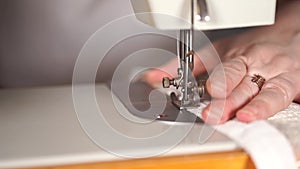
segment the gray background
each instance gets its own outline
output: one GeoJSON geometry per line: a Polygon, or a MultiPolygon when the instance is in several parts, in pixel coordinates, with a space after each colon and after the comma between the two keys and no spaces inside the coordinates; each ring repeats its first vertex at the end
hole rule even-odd
{"type": "MultiPolygon", "coordinates": [[[[1,22],[0,27],[0,87],[4,88],[9,87],[20,87],[48,85],[70,84],[72,80],[72,75],[75,62],[78,55],[84,44],[93,33],[106,24],[113,20],[133,13],[129,0],[0,0],[0,18],[1,22]]],[[[125,57],[138,49],[155,47],[175,52],[176,48],[174,40],[158,37],[146,36],[148,37],[137,37],[129,39],[110,51],[100,68],[97,81],[104,81],[109,80],[116,65],[125,57]]],[[[108,36],[103,38],[103,44],[108,36]]]]}

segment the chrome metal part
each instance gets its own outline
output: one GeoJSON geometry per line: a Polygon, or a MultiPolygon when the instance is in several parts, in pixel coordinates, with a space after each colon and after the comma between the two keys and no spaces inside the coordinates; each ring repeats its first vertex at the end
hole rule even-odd
{"type": "Polygon", "coordinates": [[[191,0],[191,29],[181,30],[179,31],[178,36],[177,46],[178,62],[179,67],[178,70],[178,77],[171,79],[165,77],[162,82],[164,88],[168,88],[171,86],[178,88],[176,89],[180,88],[181,94],[180,96],[176,96],[175,93],[172,93],[171,97],[173,104],[177,107],[183,108],[198,105],[197,101],[200,101],[199,97],[203,96],[205,90],[205,86],[198,87],[198,84],[194,77],[192,73],[194,68],[194,46],[193,48],[194,42],[194,17],[195,13],[194,6],[197,2],[197,10],[202,17],[208,16],[208,12],[205,0],[191,0]],[[201,10],[199,9],[201,5],[201,10]]]}
{"type": "Polygon", "coordinates": [[[210,19],[208,8],[207,5],[206,0],[197,0],[197,12],[196,19],[199,21],[206,22],[210,21],[211,17],[210,19]]]}
{"type": "Polygon", "coordinates": [[[164,88],[168,88],[172,85],[174,84],[174,80],[172,79],[167,78],[169,77],[164,77],[162,83],[164,88]]]}
{"type": "Polygon", "coordinates": [[[207,93],[205,85],[206,81],[204,80],[199,80],[198,83],[198,91],[199,95],[201,98],[207,93]]]}

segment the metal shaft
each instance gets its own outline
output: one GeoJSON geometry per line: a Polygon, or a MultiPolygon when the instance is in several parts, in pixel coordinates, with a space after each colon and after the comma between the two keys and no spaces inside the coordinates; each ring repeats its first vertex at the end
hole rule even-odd
{"type": "Polygon", "coordinates": [[[190,29],[180,30],[178,34],[179,38],[177,42],[177,49],[179,64],[178,73],[179,77],[172,79],[167,78],[163,78],[163,86],[167,88],[171,86],[171,85],[176,87],[177,88],[181,88],[182,97],[181,100],[181,107],[185,107],[190,105],[193,103],[194,99],[194,89],[196,85],[195,82],[192,77],[192,73],[194,66],[194,54],[193,47],[194,25],[194,1],[196,0],[191,0],[191,25],[190,29]]]}

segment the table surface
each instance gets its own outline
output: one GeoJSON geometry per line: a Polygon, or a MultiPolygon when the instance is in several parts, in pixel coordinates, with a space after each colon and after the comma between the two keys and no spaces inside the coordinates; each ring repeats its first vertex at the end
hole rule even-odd
{"type": "MultiPolygon", "coordinates": [[[[98,165],[111,166],[116,169],[116,165],[127,166],[132,159],[125,159],[115,156],[100,148],[91,140],[83,130],[77,118],[73,103],[72,90],[72,86],[58,86],[56,87],[47,87],[20,89],[9,89],[0,91],[0,137],[0,168],[35,167],[69,166],[75,164],[84,164],[89,163],[90,166],[98,165]]],[[[235,159],[242,159],[241,163],[248,163],[249,159],[246,153],[240,151],[240,148],[232,141],[216,131],[205,144],[199,144],[199,133],[202,129],[203,125],[196,124],[184,139],[176,146],[171,150],[157,157],[136,160],[133,164],[140,163],[154,164],[161,162],[162,167],[168,161],[183,161],[182,165],[186,165],[186,160],[196,164],[197,158],[201,161],[213,161],[214,158],[210,159],[210,154],[206,157],[202,154],[209,154],[219,152],[231,152],[229,153],[221,153],[221,157],[226,159],[222,164],[227,164],[226,160],[235,159]],[[200,160],[203,158],[207,160],[200,160]]],[[[143,136],[146,134],[156,134],[164,131],[172,125],[165,123],[153,121],[150,126],[136,126],[137,124],[130,123],[126,125],[120,122],[120,116],[112,105],[111,92],[103,84],[96,85],[95,91],[98,103],[102,104],[110,123],[117,130],[122,133],[143,136]]],[[[129,150],[138,153],[146,153],[154,147],[137,148],[129,147],[129,150]]],[[[92,106],[88,98],[82,98],[88,108],[92,106]]],[[[77,86],[84,91],[86,86],[77,86]]],[[[155,145],[155,147],[166,146],[162,143],[161,145],[155,145]]],[[[183,127],[177,126],[178,132],[183,127]]],[[[81,96],[83,97],[87,96],[85,92],[81,96]]],[[[217,162],[209,162],[213,165],[217,162]]]]}
{"type": "Polygon", "coordinates": [[[84,164],[73,165],[59,166],[46,167],[42,168],[35,168],[38,169],[74,169],[93,168],[91,169],[97,168],[130,169],[155,169],[159,168],[174,169],[183,169],[181,168],[190,169],[202,168],[217,169],[223,168],[238,169],[255,169],[255,166],[249,157],[245,152],[241,151],[232,151],[228,152],[224,152],[203,154],[199,154],[168,157],[158,158],[154,158],[134,160],[119,161],[109,162],[96,163],[84,164]]]}

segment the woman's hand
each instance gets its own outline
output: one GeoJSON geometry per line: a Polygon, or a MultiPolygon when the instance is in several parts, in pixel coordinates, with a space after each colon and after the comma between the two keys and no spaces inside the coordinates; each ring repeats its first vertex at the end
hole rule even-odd
{"type": "MultiPolygon", "coordinates": [[[[223,65],[211,65],[216,66],[210,76],[206,86],[213,99],[209,105],[204,110],[202,114],[205,121],[211,123],[223,123],[231,118],[235,116],[241,121],[248,122],[255,120],[268,118],[286,107],[293,101],[300,101],[300,18],[297,14],[300,9],[300,1],[292,1],[279,11],[277,15],[276,24],[272,26],[256,28],[242,34],[220,40],[213,43],[221,58],[223,65]],[[260,89],[258,85],[251,81],[254,75],[259,75],[265,79],[264,85],[260,89]],[[225,86],[221,79],[225,72],[225,86]]],[[[165,76],[176,76],[176,68],[177,61],[175,60],[164,66],[163,69],[168,70],[174,70],[168,75],[158,70],[151,71],[146,74],[145,79],[150,83],[156,82],[165,76]]],[[[193,72],[197,74],[205,71],[198,68],[193,72]]],[[[195,63],[202,64],[198,59],[195,63]]],[[[196,64],[195,68],[200,67],[196,64]]]]}
{"type": "Polygon", "coordinates": [[[293,37],[290,41],[283,43],[278,43],[270,41],[256,42],[253,44],[247,42],[246,47],[237,49],[233,52],[229,51],[224,56],[223,70],[221,67],[217,67],[210,76],[207,85],[208,90],[214,99],[213,99],[211,104],[203,111],[203,116],[206,121],[214,123],[219,121],[221,124],[236,115],[239,120],[246,122],[250,122],[254,120],[267,118],[273,115],[279,111],[285,108],[294,100],[299,100],[300,94],[300,48],[298,47],[300,43],[300,34],[293,37]],[[254,75],[259,75],[266,80],[260,91],[258,85],[251,81],[254,75]],[[220,78],[225,72],[226,84],[224,89],[224,84],[220,84],[220,78]],[[224,105],[226,103],[221,115],[219,111],[218,113],[220,107],[224,105]],[[220,116],[209,116],[209,114],[220,114],[220,116]],[[211,105],[215,107],[214,109],[211,105]]]}

